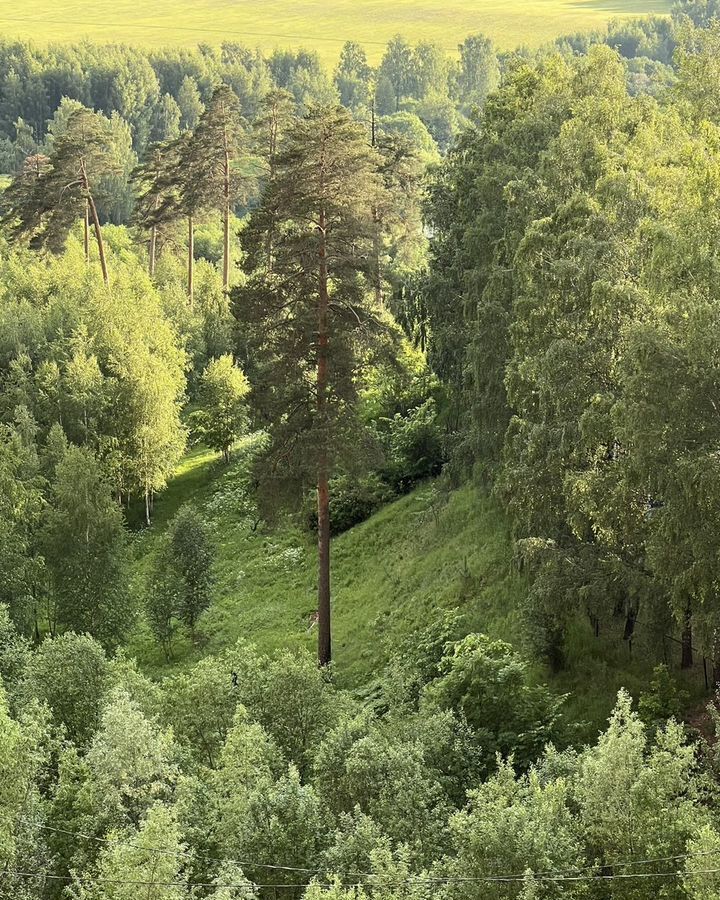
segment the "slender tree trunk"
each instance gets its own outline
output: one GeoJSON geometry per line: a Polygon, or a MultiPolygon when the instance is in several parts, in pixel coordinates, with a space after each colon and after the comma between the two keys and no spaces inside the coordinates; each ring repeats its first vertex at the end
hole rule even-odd
{"type": "Polygon", "coordinates": [[[681,668],[686,669],[691,668],[693,664],[692,627],[692,612],[690,603],[688,603],[684,615],[684,624],[681,639],[681,668]]]}
{"type": "Polygon", "coordinates": [[[188,219],[188,295],[191,307],[193,306],[194,298],[194,227],[193,216],[189,214],[188,219]]]}
{"type": "Polygon", "coordinates": [[[151,524],[150,505],[150,493],[148,488],[146,487],[144,492],[145,506],[145,521],[148,526],[151,524]]]}
{"type": "MultiPolygon", "coordinates": [[[[149,257],[149,274],[151,278],[155,275],[157,252],[157,224],[153,223],[151,227],[150,234],[149,257]]],[[[154,200],[154,207],[156,214],[159,208],[160,199],[157,195],[154,200]]]]}
{"type": "Polygon", "coordinates": [[[379,214],[376,206],[373,206],[372,212],[373,220],[373,239],[374,271],[373,276],[375,301],[378,307],[382,307],[383,303],[382,276],[381,247],[381,240],[380,227],[381,223],[379,214]]]}
{"type": "MultiPolygon", "coordinates": [[[[272,182],[275,174],[275,161],[277,149],[277,143],[279,131],[279,122],[277,113],[274,110],[270,128],[270,137],[268,161],[268,182],[272,182]]],[[[273,268],[274,223],[275,221],[275,215],[273,210],[267,230],[266,243],[267,271],[272,274],[273,268]]]]}
{"type": "Polygon", "coordinates": [[[223,223],[224,229],[223,242],[223,290],[227,292],[229,288],[230,264],[230,219],[231,213],[230,190],[230,155],[228,149],[225,149],[224,170],[223,201],[223,223]]]}
{"type": "Polygon", "coordinates": [[[89,264],[90,260],[90,238],[89,233],[90,229],[89,214],[89,205],[86,199],[84,218],[84,255],[86,264],[89,264]]]}
{"type": "Polygon", "coordinates": [[[109,287],[109,279],[105,253],[103,237],[96,206],[94,201],[92,195],[88,195],[88,202],[97,243],[103,279],[106,287],[109,287]]]}
{"type": "MultiPolygon", "coordinates": [[[[379,212],[375,203],[372,208],[373,228],[373,241],[374,269],[373,276],[375,301],[377,306],[381,307],[383,302],[382,279],[381,246],[381,240],[380,229],[381,221],[379,212]]],[[[373,95],[371,107],[371,145],[374,149],[377,140],[376,133],[375,100],[373,95]]]]}
{"type": "Polygon", "coordinates": [[[324,209],[320,211],[319,226],[320,237],[319,260],[318,350],[317,375],[317,406],[319,437],[317,497],[318,527],[318,659],[320,666],[327,666],[331,661],[330,551],[329,481],[328,467],[326,410],[328,369],[328,312],[329,302],[326,245],[326,222],[324,209]]]}
{"type": "Polygon", "coordinates": [[[155,276],[157,244],[157,226],[152,224],[150,233],[149,256],[149,274],[151,278],[155,276]]]}

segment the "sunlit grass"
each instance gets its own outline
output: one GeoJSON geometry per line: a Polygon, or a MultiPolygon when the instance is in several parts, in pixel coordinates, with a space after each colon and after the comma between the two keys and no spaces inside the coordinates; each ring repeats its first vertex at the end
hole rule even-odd
{"type": "MultiPolygon", "coordinates": [[[[458,610],[464,631],[482,631],[522,648],[523,634],[519,610],[528,584],[513,564],[512,545],[507,520],[497,504],[471,485],[452,493],[445,504],[438,504],[432,484],[425,484],[333,541],[333,623],[335,667],[339,683],[351,688],[363,688],[380,675],[397,647],[447,610],[458,610]]],[[[212,499],[227,470],[213,452],[197,448],[185,457],[167,491],[158,499],[153,527],[136,532],[137,584],[158,539],[173,514],[186,501],[202,507],[214,526],[217,551],[215,600],[199,624],[197,644],[182,636],[175,643],[173,659],[168,663],[144,626],[139,626],[130,647],[145,669],[156,676],[171,669],[188,667],[203,655],[223,649],[241,638],[254,642],[264,652],[286,647],[305,647],[314,652],[317,631],[311,622],[316,608],[316,559],[313,535],[289,522],[271,529],[231,507],[215,513],[212,499]]],[[[537,679],[550,682],[556,691],[569,694],[567,709],[568,720],[583,723],[578,737],[592,739],[609,714],[619,687],[627,687],[636,697],[647,688],[654,665],[661,661],[650,648],[637,644],[632,655],[622,637],[622,621],[604,623],[601,638],[595,638],[586,617],[579,614],[570,627],[567,670],[555,676],[538,663],[533,666],[537,679]]],[[[694,707],[703,699],[701,671],[679,675],[694,707]]],[[[676,671],[677,659],[668,660],[676,671]]]]}
{"type": "Polygon", "coordinates": [[[158,0],[150,4],[130,0],[29,0],[22,4],[0,4],[0,30],[5,37],[19,37],[40,42],[90,39],[108,42],[122,42],[146,46],[173,45],[192,46],[202,42],[216,45],[227,40],[270,51],[276,47],[301,46],[316,49],[328,64],[334,64],[344,40],[363,42],[372,60],[377,62],[388,39],[400,31],[412,41],[431,40],[454,52],[458,43],[470,33],[485,32],[502,48],[508,49],[522,44],[534,47],[559,35],[600,26],[613,17],[668,12],[669,0],[486,0],[482,2],[422,0],[293,0],[158,0]]]}

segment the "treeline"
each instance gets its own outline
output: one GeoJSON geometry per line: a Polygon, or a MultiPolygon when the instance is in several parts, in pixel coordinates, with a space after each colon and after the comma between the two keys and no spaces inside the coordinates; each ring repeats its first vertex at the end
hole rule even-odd
{"type": "Polygon", "coordinates": [[[245,643],[158,683],[147,680],[123,654],[109,658],[90,637],[65,634],[31,652],[3,615],[0,623],[0,829],[0,866],[4,892],[19,900],[122,900],[142,894],[157,900],[271,900],[281,895],[309,900],[548,900],[552,898],[704,900],[717,896],[720,835],[715,804],[717,751],[715,743],[693,742],[674,720],[665,721],[679,700],[661,674],[636,711],[624,691],[598,741],[580,750],[563,749],[573,735],[562,715],[562,700],[532,682],[525,664],[508,645],[474,634],[457,641],[458,622],[441,621],[410,639],[380,679],[374,705],[360,704],[308,656],[284,652],[267,658],[245,643]]]}
{"type": "Polygon", "coordinates": [[[694,647],[716,661],[714,681],[720,672],[717,593],[720,553],[716,524],[720,510],[718,341],[717,244],[713,237],[718,209],[718,130],[716,62],[720,45],[720,23],[714,18],[704,30],[685,22],[674,57],[677,83],[658,100],[629,94],[623,62],[608,48],[596,47],[575,61],[552,57],[537,65],[517,65],[487,102],[476,127],[466,131],[433,182],[428,213],[433,226],[431,264],[418,318],[429,331],[430,359],[452,394],[453,465],[491,484],[511,514],[520,561],[532,579],[524,616],[531,645],[557,669],[565,664],[567,625],[582,613],[598,633],[615,616],[625,616],[625,638],[639,628],[660,646],[663,634],[681,637],[681,665],[692,666],[694,647]]]}
{"type": "MultiPolygon", "coordinates": [[[[630,61],[627,78],[632,92],[656,91],[673,81],[673,55],[684,20],[704,27],[717,12],[714,3],[703,0],[678,0],[671,16],[613,20],[606,30],[567,36],[538,51],[498,52],[482,34],[468,37],[453,56],[428,41],[413,45],[399,34],[389,42],[380,64],[372,67],[361,44],[347,42],[332,73],[325,70],[315,52],[279,50],[266,57],[240,44],[225,42],[219,48],[203,44],[196,49],[143,50],[129,46],[82,44],[41,46],[7,40],[0,42],[0,173],[13,174],[29,156],[45,147],[62,102],[72,100],[113,120],[122,152],[129,157],[142,157],[151,144],[176,139],[182,132],[193,130],[219,82],[227,85],[236,93],[243,118],[254,119],[265,96],[277,89],[290,91],[299,112],[314,104],[342,103],[370,127],[373,114],[386,119],[386,127],[411,137],[430,156],[446,149],[516,59],[542,58],[559,50],[566,55],[584,54],[592,44],[606,43],[630,61]]],[[[117,206],[107,212],[115,222],[125,221],[130,210],[116,198],[117,206]]],[[[133,168],[129,160],[125,175],[133,168]]]]}
{"type": "Polygon", "coordinates": [[[42,49],[29,44],[5,41],[0,43],[0,171],[12,174],[21,166],[25,158],[44,146],[62,102],[72,100],[127,125],[130,151],[141,157],[152,143],[168,141],[194,129],[219,82],[229,86],[237,97],[242,117],[255,119],[265,96],[278,89],[290,92],[297,111],[304,111],[314,104],[342,103],[369,126],[372,115],[387,119],[387,127],[413,136],[429,156],[448,145],[464,118],[499,83],[499,59],[490,41],[482,36],[470,37],[462,45],[459,63],[429,42],[413,46],[400,36],[391,41],[379,67],[370,67],[363,47],[350,41],[344,47],[334,73],[325,71],[314,51],[277,51],[267,58],[238,44],[224,43],[219,49],[203,45],[196,50],[170,49],[149,52],[125,46],[57,45],[42,49]]]}

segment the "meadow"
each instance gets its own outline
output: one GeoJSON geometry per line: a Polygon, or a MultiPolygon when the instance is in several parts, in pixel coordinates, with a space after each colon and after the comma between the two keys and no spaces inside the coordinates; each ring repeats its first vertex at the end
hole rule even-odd
{"type": "Polygon", "coordinates": [[[372,63],[378,62],[388,39],[400,32],[412,41],[429,40],[452,52],[469,33],[485,32],[502,50],[521,45],[534,47],[563,34],[600,27],[613,17],[669,12],[669,0],[458,0],[395,0],[391,4],[383,0],[293,0],[158,0],[150,5],[131,0],[28,0],[22,5],[0,4],[0,33],[6,38],[31,39],[38,42],[92,40],[104,42],[123,42],[143,46],[218,44],[224,41],[235,41],[267,51],[280,47],[303,47],[316,49],[326,63],[334,63],[345,40],[354,40],[364,45],[372,63]]]}

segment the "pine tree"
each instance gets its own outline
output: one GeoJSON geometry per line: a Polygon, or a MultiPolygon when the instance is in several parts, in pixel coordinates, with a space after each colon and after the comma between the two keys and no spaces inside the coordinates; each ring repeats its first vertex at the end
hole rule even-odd
{"type": "Polygon", "coordinates": [[[141,164],[136,167],[132,175],[136,198],[132,223],[149,232],[148,255],[150,276],[154,276],[157,257],[166,229],[177,220],[181,214],[179,207],[180,184],[179,180],[180,164],[179,155],[180,141],[177,140],[163,144],[155,144],[149,148],[141,164]]]}
{"type": "Polygon", "coordinates": [[[236,315],[244,325],[258,371],[254,382],[258,402],[268,423],[271,441],[261,480],[276,496],[284,485],[296,501],[308,484],[315,484],[317,493],[319,566],[318,585],[319,662],[324,665],[331,661],[329,477],[341,465],[356,461],[362,444],[356,414],[358,368],[380,349],[388,334],[368,291],[367,271],[372,255],[374,225],[372,211],[383,193],[379,156],[367,143],[365,132],[342,108],[316,108],[290,126],[259,208],[252,214],[245,243],[256,272],[235,295],[236,315]],[[266,263],[268,229],[275,229],[272,271],[266,263]]]}
{"type": "Polygon", "coordinates": [[[70,229],[79,218],[84,218],[86,256],[89,250],[88,241],[89,221],[93,225],[104,283],[110,285],[97,203],[100,180],[117,169],[109,121],[83,106],[71,113],[65,129],[54,141],[48,158],[31,157],[3,196],[4,222],[8,226],[11,239],[29,238],[31,248],[45,248],[57,253],[63,249],[70,229]]]}
{"type": "Polygon", "coordinates": [[[214,92],[191,138],[185,145],[181,161],[184,201],[189,209],[218,209],[222,211],[223,225],[223,288],[228,291],[230,276],[230,239],[231,217],[233,206],[243,194],[247,181],[238,170],[243,150],[243,122],[238,98],[228,85],[220,85],[214,92]]]}

